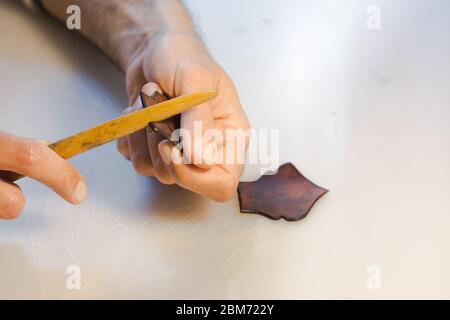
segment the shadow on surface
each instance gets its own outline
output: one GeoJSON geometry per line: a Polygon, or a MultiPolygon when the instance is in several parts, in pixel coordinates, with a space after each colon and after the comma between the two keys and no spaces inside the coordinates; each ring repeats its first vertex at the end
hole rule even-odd
{"type": "Polygon", "coordinates": [[[164,185],[160,183],[155,179],[151,178],[143,178],[141,184],[140,182],[142,192],[138,196],[136,206],[149,215],[158,219],[187,220],[195,220],[204,218],[207,214],[210,201],[207,199],[199,195],[175,185],[171,186],[164,185]]]}

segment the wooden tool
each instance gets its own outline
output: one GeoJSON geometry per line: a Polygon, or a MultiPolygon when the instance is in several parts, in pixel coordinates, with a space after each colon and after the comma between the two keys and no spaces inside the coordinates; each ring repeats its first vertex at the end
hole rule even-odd
{"type": "MultiPolygon", "coordinates": [[[[150,108],[141,109],[135,112],[129,113],[74,135],[53,143],[49,144],[49,147],[64,159],[68,159],[82,153],[112,141],[131,134],[144,128],[150,123],[158,123],[184,112],[209,100],[216,96],[216,91],[212,91],[200,92],[186,95],[164,101],[154,105],[150,108]]],[[[24,177],[14,172],[4,171],[0,171],[0,178],[12,182],[24,177]]]]}

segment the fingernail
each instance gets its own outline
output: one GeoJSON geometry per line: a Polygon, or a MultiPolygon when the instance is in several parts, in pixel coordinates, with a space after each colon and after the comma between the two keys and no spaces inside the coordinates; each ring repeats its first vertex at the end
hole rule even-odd
{"type": "Polygon", "coordinates": [[[161,89],[156,83],[151,82],[146,84],[145,84],[142,89],[142,92],[146,94],[147,96],[151,96],[156,92],[158,92],[162,94],[162,90],[161,89]]]}
{"type": "Polygon", "coordinates": [[[51,144],[52,143],[46,140],[37,140],[38,142],[47,146],[51,144]]]}
{"type": "Polygon", "coordinates": [[[82,181],[80,181],[77,186],[76,189],[75,193],[75,197],[78,203],[82,203],[85,199],[87,195],[87,188],[86,184],[82,181]]]}

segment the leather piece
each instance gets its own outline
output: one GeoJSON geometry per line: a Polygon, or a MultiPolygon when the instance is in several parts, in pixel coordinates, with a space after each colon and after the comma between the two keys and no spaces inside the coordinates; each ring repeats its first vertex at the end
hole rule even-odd
{"type": "Polygon", "coordinates": [[[272,175],[264,175],[256,181],[252,182],[241,182],[238,187],[239,200],[241,212],[246,213],[253,213],[260,214],[274,220],[278,220],[282,218],[288,221],[297,221],[305,218],[313,206],[328,190],[322,188],[316,185],[302,175],[293,164],[288,163],[281,166],[276,174],[272,175]]]}
{"type": "MultiPolygon", "coordinates": [[[[161,135],[165,138],[170,140],[175,144],[179,142],[178,138],[172,136],[172,132],[181,127],[180,126],[181,114],[168,119],[161,122],[149,123],[149,125],[153,130],[161,135]]],[[[143,107],[145,108],[168,100],[167,96],[156,91],[152,96],[145,95],[147,94],[141,92],[140,96],[143,107]]]]}

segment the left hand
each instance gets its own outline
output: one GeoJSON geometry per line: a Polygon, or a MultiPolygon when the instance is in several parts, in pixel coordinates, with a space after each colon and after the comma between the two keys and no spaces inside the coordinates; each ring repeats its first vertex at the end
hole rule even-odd
{"type": "Polygon", "coordinates": [[[248,137],[228,137],[226,132],[246,132],[249,128],[249,123],[240,103],[238,94],[230,78],[210,56],[197,36],[189,33],[160,33],[152,38],[147,45],[140,49],[129,62],[126,71],[126,83],[130,102],[135,101],[142,90],[150,95],[156,90],[164,93],[171,97],[175,97],[199,91],[215,89],[219,93],[214,99],[182,114],[181,121],[182,153],[172,144],[150,129],[140,131],[118,141],[118,149],[127,159],[131,160],[136,171],[142,175],[155,177],[164,184],[177,184],[192,191],[220,202],[228,201],[235,194],[243,168],[243,160],[248,143],[248,137]],[[196,123],[202,125],[202,130],[194,130],[196,123]],[[231,157],[224,157],[228,153],[232,153],[231,157]]]}

